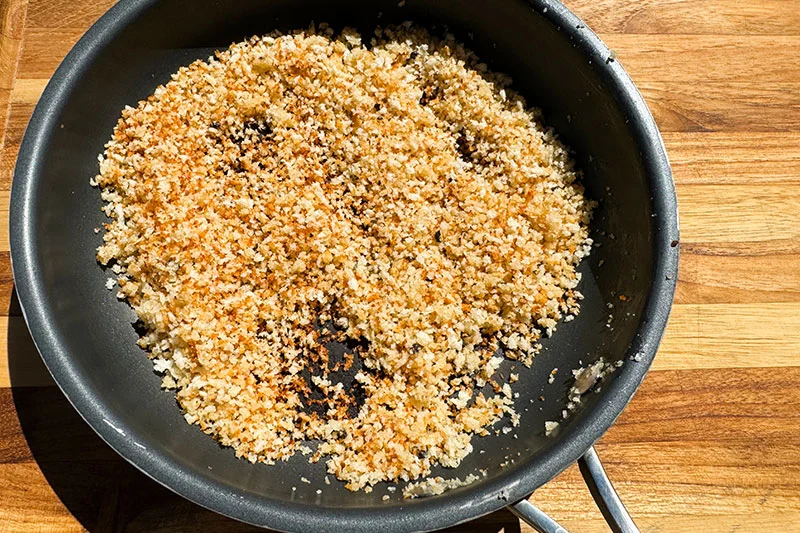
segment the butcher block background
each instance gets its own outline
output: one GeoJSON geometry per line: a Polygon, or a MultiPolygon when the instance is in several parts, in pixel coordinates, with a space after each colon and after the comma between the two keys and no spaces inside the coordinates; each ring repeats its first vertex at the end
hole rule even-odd
{"type": "MultiPolygon", "coordinates": [[[[800,0],[568,0],[566,4],[606,41],[640,88],[661,129],[674,170],[681,220],[681,264],[675,305],[662,347],[644,384],[618,422],[596,446],[617,489],[643,532],[699,532],[800,531],[800,0]]],[[[15,159],[28,120],[46,83],[72,45],[113,2],[106,0],[0,0],[0,315],[0,528],[1,532],[122,531],[163,532],[198,531],[241,532],[253,529],[191,504],[145,477],[110,450],[80,419],[47,374],[28,335],[13,288],[7,227],[9,195],[15,159]]],[[[574,466],[535,493],[534,502],[576,533],[608,531],[574,466]]],[[[532,531],[505,510],[451,530],[486,533],[532,531]]]]}

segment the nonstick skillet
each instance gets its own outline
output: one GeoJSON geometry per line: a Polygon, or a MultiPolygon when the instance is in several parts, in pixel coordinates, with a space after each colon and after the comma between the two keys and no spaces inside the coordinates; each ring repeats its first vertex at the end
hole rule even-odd
{"type": "Polygon", "coordinates": [[[55,73],[34,112],[21,148],[13,183],[10,214],[11,254],[17,291],[31,334],[50,372],[79,413],[110,446],[152,478],[202,506],[246,522],[285,531],[397,531],[432,530],[463,522],[507,506],[542,531],[559,531],[558,526],[524,499],[579,458],[593,493],[614,530],[635,530],[604,475],[591,445],[612,425],[640,384],[655,355],[669,313],[677,277],[678,219],[672,176],[659,132],[641,96],[611,51],[560,3],[549,0],[216,0],[123,0],[102,17],[75,46],[55,73]],[[108,276],[95,261],[95,251],[103,237],[92,230],[105,222],[98,191],[88,184],[97,171],[97,160],[124,105],[135,105],[179,67],[254,34],[308,27],[312,21],[355,27],[368,35],[375,26],[408,20],[456,35],[494,69],[513,76],[513,87],[544,112],[546,121],[574,151],[588,195],[598,202],[591,233],[599,245],[581,266],[584,299],[578,319],[560,325],[530,369],[520,369],[517,406],[522,421],[517,440],[511,434],[472,439],[476,449],[457,470],[435,469],[434,475],[462,478],[483,468],[488,474],[471,485],[426,498],[405,501],[396,493],[385,502],[386,486],[378,485],[372,493],[350,492],[339,483],[324,485],[324,464],[310,465],[303,456],[272,466],[249,464],[182,419],[172,392],[163,391],[148,359],[137,346],[133,311],[103,286],[108,276]],[[624,364],[587,393],[580,409],[562,421],[573,370],[602,358],[624,364]],[[544,421],[561,421],[559,433],[546,437],[544,421]],[[560,369],[553,384],[547,382],[554,366],[560,369]]]}

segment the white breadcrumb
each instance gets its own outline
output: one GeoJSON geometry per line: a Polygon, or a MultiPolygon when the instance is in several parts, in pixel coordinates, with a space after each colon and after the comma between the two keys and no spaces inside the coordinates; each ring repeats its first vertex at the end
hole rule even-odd
{"type": "Polygon", "coordinates": [[[542,333],[551,334],[560,318],[579,311],[577,264],[592,250],[587,228],[593,204],[586,199],[567,151],[501,75],[492,74],[454,38],[435,39],[423,31],[405,26],[380,30],[372,47],[351,30],[335,36],[330,29],[255,37],[181,69],[146,100],[124,110],[101,159],[98,183],[109,219],[97,259],[122,275],[119,294],[131,304],[147,332],[139,341],[164,375],[163,386],[174,389],[186,418],[251,462],[272,463],[302,452],[327,461],[327,469],[353,491],[379,482],[420,479],[435,465],[455,468],[472,449],[471,438],[514,412],[512,395],[494,376],[503,358],[491,356],[502,346],[508,357],[530,365],[542,333]],[[360,343],[363,368],[355,378],[362,397],[329,376],[326,343],[329,338],[360,343]],[[305,444],[320,441],[315,453],[305,444]],[[317,326],[335,324],[335,333],[317,326]],[[479,389],[491,384],[494,394],[479,389]]]}
{"type": "Polygon", "coordinates": [[[577,409],[582,400],[582,396],[591,389],[600,381],[622,366],[624,360],[619,360],[614,363],[608,363],[602,356],[594,363],[585,367],[579,368],[571,371],[574,377],[573,384],[569,391],[568,396],[569,403],[567,404],[568,410],[573,411],[577,409]]]}
{"type": "Polygon", "coordinates": [[[116,280],[113,278],[108,278],[106,281],[105,285],[106,289],[110,290],[114,290],[113,289],[116,283],[116,280]]]}
{"type": "Polygon", "coordinates": [[[445,479],[441,477],[428,478],[420,482],[408,484],[403,490],[403,494],[404,498],[413,498],[429,496],[441,494],[448,490],[450,490],[471,484],[480,479],[480,476],[473,474],[468,474],[464,480],[458,478],[450,479],[445,479]]]}

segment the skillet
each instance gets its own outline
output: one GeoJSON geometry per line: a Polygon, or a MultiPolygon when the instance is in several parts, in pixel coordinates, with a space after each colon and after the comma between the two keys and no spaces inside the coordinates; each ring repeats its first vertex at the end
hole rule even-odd
{"type": "Polygon", "coordinates": [[[574,15],[554,0],[273,0],[123,0],[106,13],[75,46],[51,79],[34,112],[20,150],[12,188],[10,215],[11,257],[19,299],[33,339],[53,377],[78,412],[111,447],[152,478],[198,504],[242,521],[283,531],[429,531],[463,522],[507,506],[542,532],[564,530],[524,499],[579,458],[591,489],[614,531],[636,531],[605,476],[591,445],[613,424],[640,384],[655,355],[670,311],[677,275],[679,237],[676,199],[670,168],[658,129],[639,92],[609,49],[574,15]],[[591,229],[598,246],[581,265],[583,302],[579,318],[560,325],[530,369],[519,367],[517,408],[522,418],[517,440],[511,434],[472,439],[476,450],[455,470],[436,468],[432,475],[463,478],[484,468],[488,474],[470,485],[427,498],[406,501],[379,484],[372,493],[349,492],[339,483],[324,485],[324,464],[310,465],[302,456],[273,466],[250,465],[183,420],[172,393],[163,390],[149,360],[136,345],[135,314],[104,287],[108,275],[95,261],[95,251],[103,238],[92,230],[105,222],[98,191],[88,184],[97,171],[97,160],[124,106],[137,104],[180,67],[254,34],[308,27],[312,21],[355,27],[367,35],[376,26],[409,20],[454,34],[495,70],[512,75],[514,88],[544,112],[545,120],[574,151],[588,196],[598,202],[591,229]],[[624,364],[586,394],[580,410],[561,420],[574,370],[600,359],[624,364]],[[544,421],[561,421],[559,433],[545,436],[544,421]],[[554,384],[547,383],[553,367],[559,368],[554,384]]]}

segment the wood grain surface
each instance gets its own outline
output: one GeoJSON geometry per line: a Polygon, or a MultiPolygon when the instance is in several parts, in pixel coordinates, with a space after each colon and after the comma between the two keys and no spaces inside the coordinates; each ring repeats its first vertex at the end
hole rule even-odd
{"type": "MultiPolygon", "coordinates": [[[[643,532],[681,531],[686,532],[800,531],[800,40],[800,0],[568,0],[566,4],[600,34],[635,80],[660,125],[674,169],[681,215],[682,253],[676,303],[656,364],[623,416],[598,444],[598,452],[623,499],[643,532]]],[[[71,46],[113,2],[106,0],[0,0],[0,225],[0,342],[0,532],[123,531],[170,532],[193,531],[252,531],[245,526],[195,506],[154,483],[119,458],[85,425],[53,384],[36,353],[15,298],[8,251],[7,211],[14,162],[28,119],[48,79],[71,46]]],[[[578,533],[608,531],[573,466],[537,492],[532,499],[569,529],[578,533]]],[[[500,512],[451,530],[460,532],[531,532],[508,512],[500,512]]]]}

